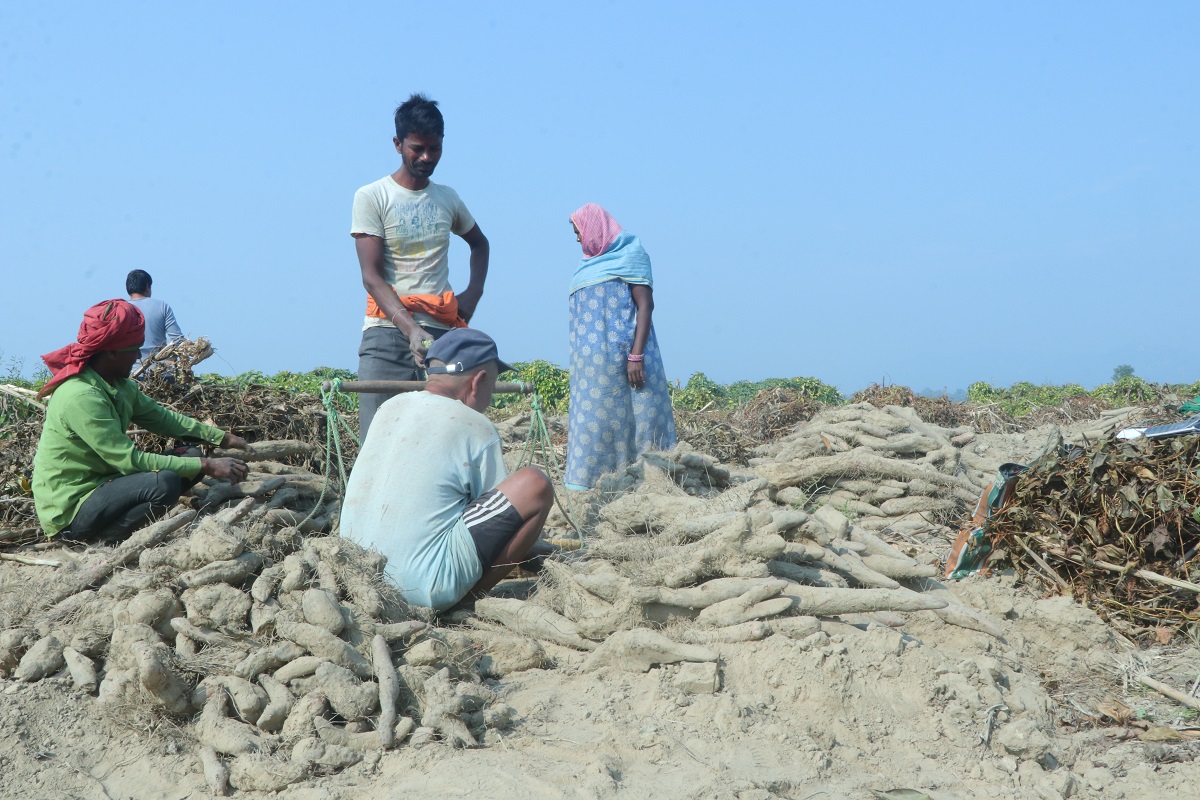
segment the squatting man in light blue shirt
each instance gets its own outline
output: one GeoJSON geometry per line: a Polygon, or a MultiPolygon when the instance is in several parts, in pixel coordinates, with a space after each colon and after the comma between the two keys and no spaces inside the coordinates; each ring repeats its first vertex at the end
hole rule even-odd
{"type": "Polygon", "coordinates": [[[386,573],[410,604],[444,610],[487,594],[513,567],[526,559],[538,541],[554,498],[551,483],[541,470],[529,466],[507,475],[498,431],[482,412],[490,405],[499,373],[511,368],[499,358],[495,342],[481,330],[454,328],[432,343],[427,353],[428,381],[425,390],[396,396],[381,404],[349,479],[340,520],[341,535],[377,549],[387,557],[386,573]]]}

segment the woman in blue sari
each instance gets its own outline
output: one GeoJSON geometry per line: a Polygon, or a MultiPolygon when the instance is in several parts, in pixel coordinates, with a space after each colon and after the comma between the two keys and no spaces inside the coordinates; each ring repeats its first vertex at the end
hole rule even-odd
{"type": "Polygon", "coordinates": [[[638,238],[628,233],[601,207],[589,202],[569,217],[584,255],[572,278],[569,301],[570,397],[565,485],[571,489],[591,489],[602,475],[625,467],[646,451],[671,448],[677,440],[666,375],[652,322],[653,305],[651,263],[638,238]]]}

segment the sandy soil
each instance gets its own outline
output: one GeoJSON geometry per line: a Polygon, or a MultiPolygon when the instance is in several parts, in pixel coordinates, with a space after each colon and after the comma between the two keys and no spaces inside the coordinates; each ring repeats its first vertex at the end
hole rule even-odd
{"type": "MultiPolygon", "coordinates": [[[[1138,685],[1134,677],[1143,671],[1186,691],[1200,671],[1200,647],[1190,641],[1152,650],[1138,649],[1068,597],[1038,597],[1005,574],[966,580],[951,587],[961,599],[1001,622],[1003,639],[949,625],[929,612],[821,620],[821,634],[798,640],[775,634],[760,641],[711,645],[721,656],[713,677],[685,663],[631,672],[610,667],[581,671],[584,653],[548,647],[556,667],[515,672],[489,684],[516,713],[508,728],[489,731],[481,748],[460,751],[436,742],[369,755],[363,762],[335,774],[320,774],[272,795],[241,791],[235,796],[304,799],[420,797],[825,799],[886,797],[975,798],[1200,798],[1196,713],[1138,685]]],[[[189,798],[210,796],[191,726],[123,706],[101,705],[62,673],[32,684],[0,677],[0,798],[189,798]]],[[[0,566],[0,598],[36,595],[53,580],[50,569],[3,562],[0,566]]],[[[1029,459],[1047,439],[1039,433],[979,436],[995,462],[1029,459]]],[[[0,619],[0,629],[20,621],[0,619]]]]}
{"type": "MultiPolygon", "coordinates": [[[[290,787],[277,795],[286,798],[485,797],[870,798],[870,790],[919,789],[934,798],[1153,798],[1193,796],[1200,777],[1200,741],[1142,742],[1137,727],[1089,722],[1099,703],[1123,702],[1140,718],[1160,725],[1195,718],[1154,693],[1121,683],[1126,670],[1150,662],[1161,680],[1194,678],[1200,649],[1137,651],[1114,636],[1092,613],[1063,598],[1033,599],[1002,579],[976,579],[959,588],[963,595],[1004,618],[1005,642],[916,615],[901,631],[878,625],[846,626],[823,646],[806,648],[780,635],[755,643],[721,645],[720,690],[710,693],[680,687],[679,667],[654,668],[644,675],[612,670],[579,675],[569,665],[514,674],[496,687],[519,714],[513,726],[485,748],[463,751],[436,744],[397,750],[334,775],[290,787]],[[990,707],[1001,702],[1010,710],[997,714],[990,748],[982,745],[990,707]]],[[[187,731],[162,723],[150,725],[97,706],[95,698],[73,689],[65,676],[30,684],[0,680],[0,797],[183,798],[210,796],[187,731]]],[[[16,579],[7,565],[0,580],[16,579]]]]}

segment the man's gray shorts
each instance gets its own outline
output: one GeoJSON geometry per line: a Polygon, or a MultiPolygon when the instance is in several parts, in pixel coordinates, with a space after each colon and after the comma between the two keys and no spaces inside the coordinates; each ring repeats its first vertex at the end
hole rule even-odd
{"type": "MultiPolygon", "coordinates": [[[[412,355],[407,337],[396,328],[387,326],[369,327],[363,331],[359,352],[358,381],[393,380],[411,381],[424,379],[423,370],[417,367],[412,355]]],[[[360,393],[359,398],[359,440],[365,442],[371,422],[380,405],[396,393],[360,393]]],[[[446,333],[445,329],[423,328],[429,337],[436,340],[446,333]]]]}

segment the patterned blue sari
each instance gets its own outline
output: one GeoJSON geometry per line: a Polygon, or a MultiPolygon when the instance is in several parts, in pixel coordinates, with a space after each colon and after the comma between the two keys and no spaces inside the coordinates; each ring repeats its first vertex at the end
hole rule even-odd
{"type": "Polygon", "coordinates": [[[570,400],[568,423],[568,446],[564,481],[569,489],[593,488],[602,475],[623,468],[648,450],[671,448],[676,442],[676,433],[664,367],[653,326],[644,351],[645,386],[639,390],[632,389],[627,378],[627,357],[633,342],[637,311],[629,285],[618,278],[578,289],[569,296],[570,400]]]}

